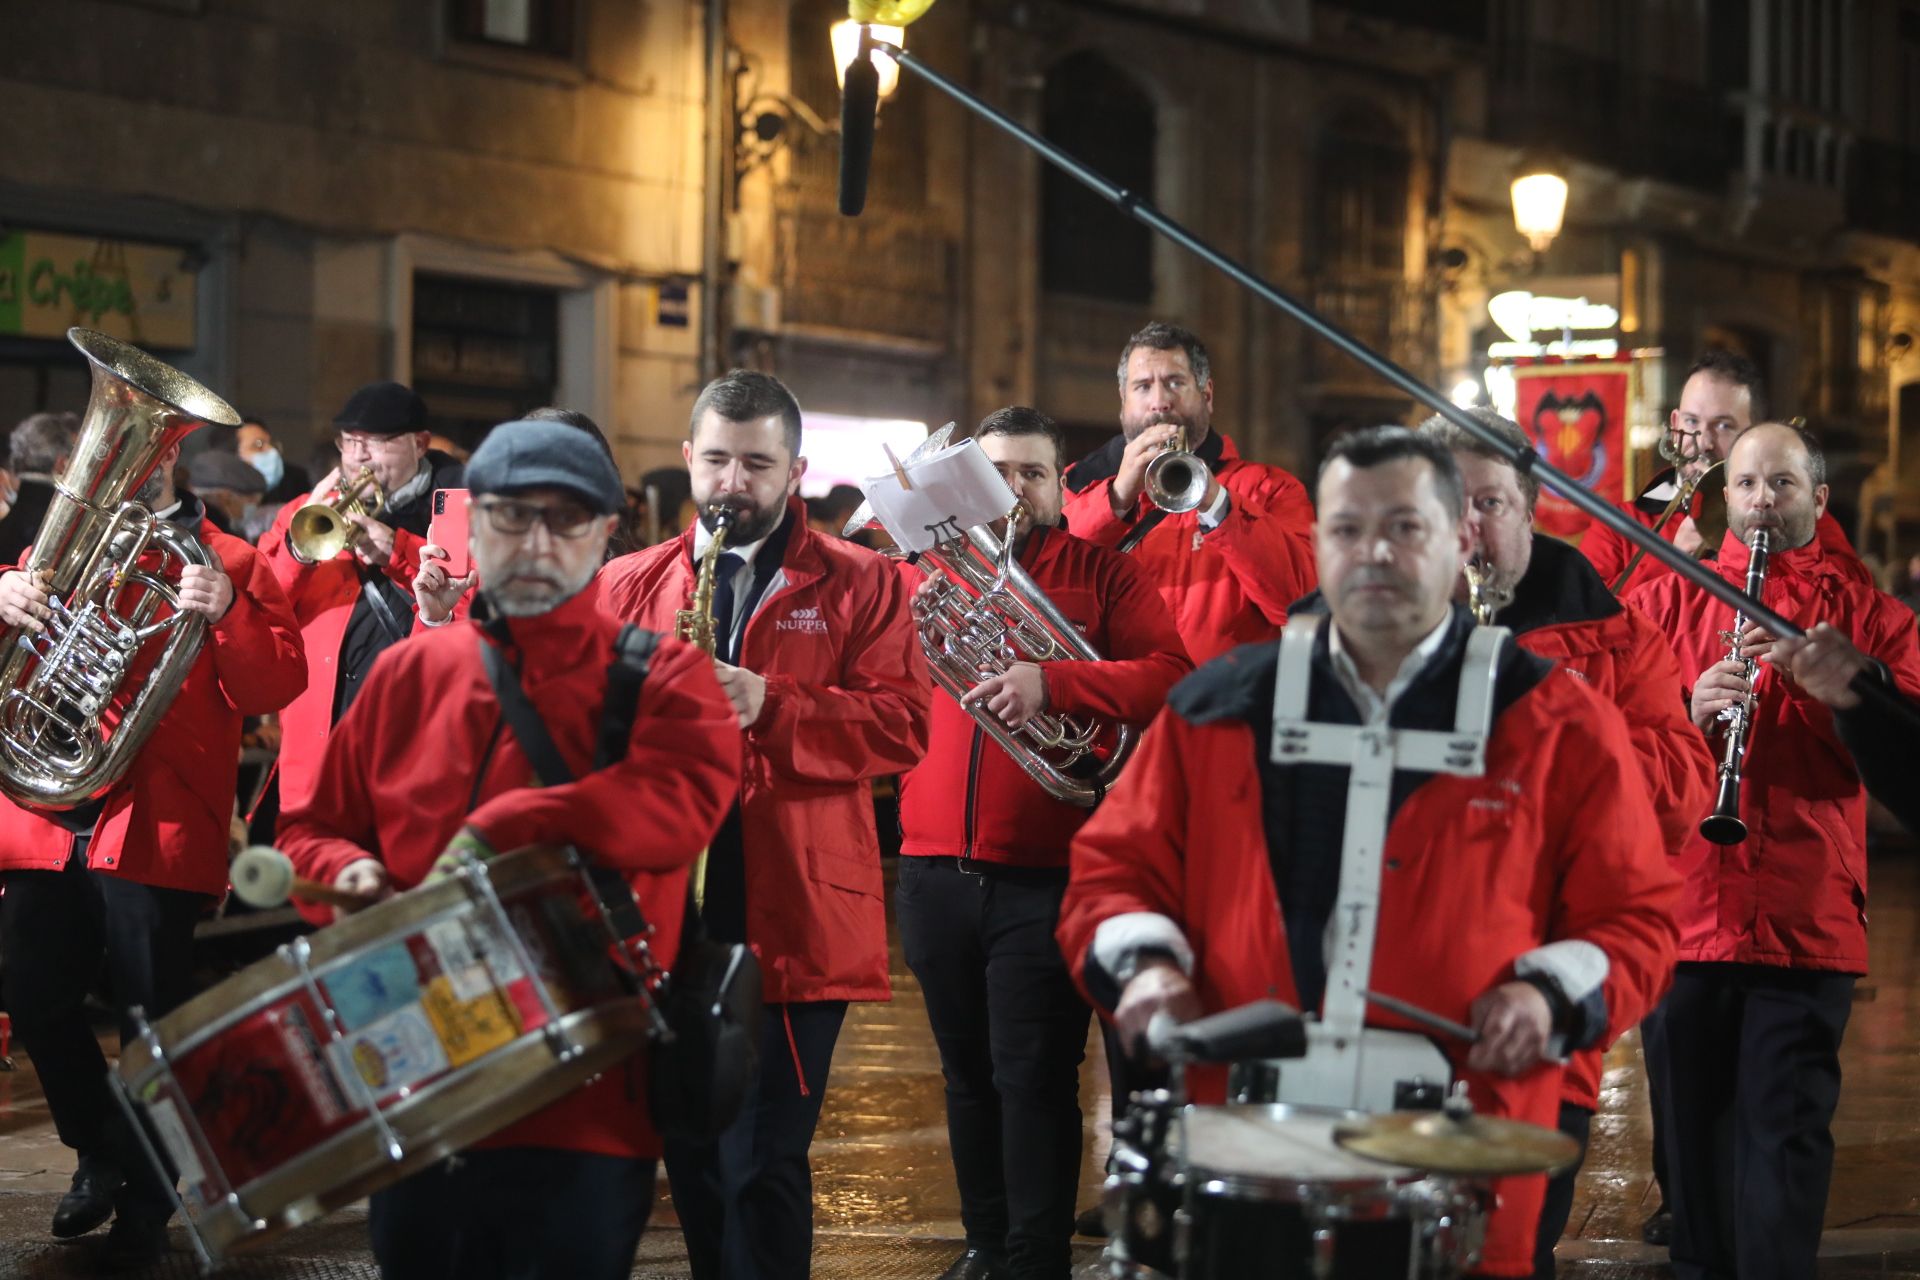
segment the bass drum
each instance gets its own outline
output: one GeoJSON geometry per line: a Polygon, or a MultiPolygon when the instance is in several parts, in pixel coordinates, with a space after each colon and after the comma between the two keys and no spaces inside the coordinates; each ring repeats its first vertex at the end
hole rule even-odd
{"type": "Polygon", "coordinates": [[[1361,1118],[1360,1113],[1270,1105],[1191,1106],[1179,1109],[1137,1106],[1125,1143],[1116,1137],[1116,1173],[1106,1183],[1107,1271],[1118,1280],[1294,1280],[1297,1276],[1323,1280],[1450,1280],[1477,1261],[1489,1196],[1477,1184],[1368,1160],[1337,1147],[1332,1136],[1336,1123],[1361,1118]]]}
{"type": "Polygon", "coordinates": [[[366,909],[245,969],[152,1024],[124,1049],[116,1072],[120,1090],[179,1177],[183,1215],[204,1262],[214,1264],[378,1190],[530,1115],[635,1054],[646,1044],[651,1012],[577,856],[537,847],[508,855],[366,909]]]}

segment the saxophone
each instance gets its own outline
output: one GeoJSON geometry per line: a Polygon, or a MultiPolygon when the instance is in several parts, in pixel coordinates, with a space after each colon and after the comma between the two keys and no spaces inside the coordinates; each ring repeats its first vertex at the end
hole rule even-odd
{"type": "Polygon", "coordinates": [[[715,505],[708,510],[713,522],[713,535],[698,565],[696,582],[689,608],[677,611],[675,618],[675,635],[684,642],[694,645],[710,657],[716,653],[717,647],[714,629],[713,602],[717,567],[730,532],[738,517],[735,508],[715,505]]]}

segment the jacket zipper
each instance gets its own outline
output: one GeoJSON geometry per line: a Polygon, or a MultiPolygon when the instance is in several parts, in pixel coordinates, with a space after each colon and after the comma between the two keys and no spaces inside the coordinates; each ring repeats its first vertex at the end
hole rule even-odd
{"type": "Polygon", "coordinates": [[[976,724],[972,733],[965,799],[963,857],[968,860],[972,857],[975,835],[975,813],[977,802],[977,784],[984,737],[984,730],[976,724]]]}

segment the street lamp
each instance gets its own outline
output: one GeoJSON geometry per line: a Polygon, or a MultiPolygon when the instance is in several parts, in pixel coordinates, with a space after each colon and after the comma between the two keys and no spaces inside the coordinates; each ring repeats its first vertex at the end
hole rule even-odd
{"type": "MultiPolygon", "coordinates": [[[[835,63],[837,84],[844,90],[846,70],[859,54],[861,24],[849,18],[833,24],[830,31],[835,63]]],[[[893,95],[899,84],[900,68],[893,58],[876,50],[873,55],[873,62],[879,78],[879,98],[884,101],[893,95]]],[[[873,39],[904,48],[904,26],[872,24],[870,28],[873,39]]]]}
{"type": "Polygon", "coordinates": [[[1516,229],[1527,238],[1535,253],[1543,253],[1562,229],[1568,194],[1568,183],[1558,166],[1544,160],[1534,160],[1520,164],[1511,183],[1511,195],[1516,229]]]}

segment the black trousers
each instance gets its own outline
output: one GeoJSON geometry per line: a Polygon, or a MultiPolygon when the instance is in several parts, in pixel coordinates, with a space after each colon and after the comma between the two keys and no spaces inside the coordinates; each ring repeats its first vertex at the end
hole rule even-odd
{"type": "Polygon", "coordinates": [[[370,1197],[370,1241],[384,1280],[627,1280],[654,1199],[655,1160],[553,1149],[512,1147],[471,1151],[438,1163],[370,1197]]]}
{"type": "Polygon", "coordinates": [[[812,1186],[808,1152],[820,1112],[834,1047],[848,1007],[845,1000],[767,1005],[764,1011],[757,1078],[740,1115],[715,1143],[667,1142],[666,1157],[674,1205],[682,1225],[694,1280],[804,1280],[809,1275],[813,1231],[812,1186]]]}
{"type": "Polygon", "coordinates": [[[1663,1135],[1663,1119],[1665,1108],[1663,1093],[1670,1069],[1667,1063],[1667,1046],[1664,1020],[1666,1008],[1664,998],[1641,1022],[1642,1049],[1646,1068],[1649,1103],[1652,1125],[1652,1173],[1658,1191],[1660,1207],[1666,1207],[1668,1203],[1667,1145],[1663,1135]]]}
{"type": "Polygon", "coordinates": [[[1666,1001],[1667,1077],[1663,1094],[1670,1202],[1675,1217],[1671,1256],[1675,1275],[1684,1280],[1801,1280],[1814,1274],[1834,1155],[1830,1124],[1840,1092],[1839,1050],[1851,1007],[1853,975],[1752,965],[1681,963],[1666,1001]]]}
{"type": "Polygon", "coordinates": [[[32,1057],[61,1141],[90,1164],[111,1163],[128,1176],[119,1198],[120,1211],[168,1216],[172,1198],[136,1142],[109,1084],[108,1066],[85,1010],[85,1000],[104,963],[119,1018],[122,1045],[135,1033],[129,1011],[138,1006],[150,1020],[168,1012],[189,995],[193,926],[212,899],[204,895],[149,886],[86,869],[83,836],[64,871],[8,871],[0,898],[0,953],[4,953],[5,1003],[21,1044],[32,1057]]]}
{"type": "Polygon", "coordinates": [[[1580,1158],[1570,1167],[1548,1180],[1536,1241],[1534,1280],[1555,1280],[1554,1251],[1569,1221],[1578,1173],[1586,1153],[1594,1111],[1562,1100],[1559,1109],[1557,1127],[1560,1132],[1574,1138],[1580,1145],[1580,1158]]]}
{"type": "Polygon", "coordinates": [[[1090,1010],[1074,988],[1054,937],[1067,872],[1005,868],[962,871],[952,858],[902,857],[897,888],[898,915],[906,961],[921,984],[945,1079],[948,1129],[968,1246],[1002,1259],[1010,1276],[1063,1280],[1068,1275],[1082,1137],[1078,1069],[1084,1055],[1090,1010]]]}

